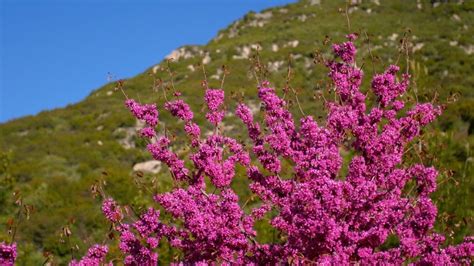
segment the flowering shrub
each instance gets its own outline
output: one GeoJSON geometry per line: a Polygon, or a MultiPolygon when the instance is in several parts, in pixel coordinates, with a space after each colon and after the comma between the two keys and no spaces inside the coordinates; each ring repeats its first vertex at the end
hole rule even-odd
{"type": "MultiPolygon", "coordinates": [[[[309,263],[343,265],[354,263],[369,264],[401,264],[405,262],[421,265],[428,264],[470,264],[474,251],[474,237],[468,237],[462,245],[443,247],[444,237],[433,231],[437,210],[429,196],[436,188],[437,171],[433,167],[417,164],[408,166],[402,162],[409,143],[422,133],[422,128],[441,114],[442,109],[430,103],[418,103],[409,108],[400,97],[408,89],[410,76],[404,73],[398,78],[399,67],[392,65],[385,72],[374,76],[370,85],[378,103],[372,109],[366,105],[366,95],[360,91],[364,72],[355,65],[356,48],[353,42],[355,35],[350,34],[347,42],[333,45],[335,59],[325,62],[338,100],[327,103],[328,114],[325,124],[319,125],[312,116],[305,116],[296,124],[285,100],[279,97],[267,81],[262,82],[258,88],[258,95],[262,103],[263,123],[256,122],[250,108],[242,102],[238,104],[235,114],[247,128],[251,147],[247,148],[237,140],[220,134],[218,130],[204,138],[189,106],[175,93],[176,98],[166,103],[163,107],[184,124],[184,128],[192,148],[188,164],[170,149],[171,139],[166,135],[158,135],[155,129],[158,124],[159,113],[155,105],[143,105],[131,99],[126,99],[126,106],[136,118],[145,122],[147,126],[141,130],[140,136],[149,141],[147,149],[155,159],[167,165],[177,186],[167,193],[155,195],[154,200],[173,217],[172,222],[164,222],[160,217],[160,211],[151,207],[134,220],[111,197],[104,200],[102,210],[119,235],[120,247],[126,265],[156,265],[159,258],[157,250],[161,242],[166,240],[172,248],[182,250],[182,263],[265,264],[305,264],[309,263]],[[262,201],[259,206],[246,213],[231,185],[238,164],[246,168],[250,190],[262,201]],[[282,237],[274,243],[259,243],[254,225],[260,219],[269,219],[270,224],[282,237]],[[340,176],[343,160],[339,150],[342,146],[354,152],[345,177],[340,176]],[[282,160],[292,167],[291,174],[284,176],[282,160]],[[384,245],[390,237],[398,240],[396,245],[384,245]],[[405,189],[413,182],[415,189],[405,189]]],[[[224,91],[220,89],[207,89],[204,97],[208,111],[205,117],[216,128],[224,117],[224,91]]],[[[95,245],[80,262],[73,261],[70,265],[91,265],[104,263],[108,247],[95,245]]],[[[13,262],[15,256],[14,247],[1,244],[0,249],[0,261],[13,262]]]]}
{"type": "MultiPolygon", "coordinates": [[[[167,136],[158,136],[154,129],[158,120],[158,112],[153,105],[142,105],[129,98],[125,103],[135,117],[146,122],[148,126],[142,132],[142,136],[150,140],[147,148],[153,157],[169,167],[172,176],[181,186],[163,194],[156,195],[154,199],[176,222],[166,224],[160,220],[160,211],[151,208],[133,223],[127,224],[116,220],[123,217],[117,204],[108,199],[104,203],[103,211],[120,235],[120,249],[125,255],[125,265],[154,265],[158,259],[156,249],[162,239],[167,239],[172,247],[182,251],[184,263],[207,263],[212,262],[246,264],[302,263],[345,264],[358,262],[366,264],[411,262],[415,264],[469,264],[474,253],[473,238],[468,238],[461,245],[442,248],[444,237],[432,231],[437,210],[429,196],[436,188],[437,171],[432,167],[419,164],[404,167],[403,156],[410,141],[421,134],[421,129],[441,114],[441,108],[430,103],[420,103],[409,109],[399,97],[408,89],[410,76],[406,74],[397,77],[399,67],[392,65],[384,72],[373,77],[371,87],[377,99],[377,107],[367,108],[365,95],[360,90],[363,73],[355,64],[356,47],[353,43],[355,36],[350,34],[346,43],[333,45],[334,56],[340,59],[325,62],[339,100],[327,103],[328,113],[326,125],[319,125],[312,116],[304,116],[297,126],[285,102],[266,81],[259,86],[258,94],[263,106],[263,125],[255,121],[250,108],[243,103],[237,105],[236,114],[247,127],[252,146],[250,152],[235,139],[221,135],[216,131],[206,138],[201,138],[200,126],[193,122],[194,116],[189,106],[176,94],[177,99],[167,102],[164,107],[174,116],[184,122],[184,129],[194,149],[189,157],[194,168],[185,168],[185,161],[169,149],[171,141],[167,136]],[[236,163],[246,167],[250,190],[261,199],[261,205],[246,214],[230,185],[235,175],[236,163]],[[257,242],[254,224],[270,212],[274,213],[269,223],[284,236],[280,242],[263,244],[257,242]],[[350,163],[346,177],[338,178],[343,163],[339,150],[341,146],[350,147],[355,154],[350,163]],[[282,176],[282,160],[289,161],[293,170],[291,176],[282,176]],[[400,243],[390,248],[381,248],[389,236],[396,237],[400,243]],[[416,190],[406,191],[407,182],[416,183],[416,190]],[[212,186],[217,190],[208,194],[208,186],[212,186]]],[[[224,90],[219,89],[207,89],[204,97],[208,110],[205,118],[216,127],[223,119],[224,90]]]]}

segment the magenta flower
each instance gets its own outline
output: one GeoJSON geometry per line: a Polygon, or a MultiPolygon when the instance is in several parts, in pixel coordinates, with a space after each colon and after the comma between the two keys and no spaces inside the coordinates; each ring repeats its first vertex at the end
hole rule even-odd
{"type": "MultiPolygon", "coordinates": [[[[339,44],[334,44],[333,47],[334,54],[342,59],[344,62],[349,63],[353,63],[355,59],[356,49],[354,45],[351,41],[350,41],[339,44]]],[[[349,35],[350,39],[354,39],[353,34],[349,35]]]]}
{"type": "Polygon", "coordinates": [[[220,110],[219,110],[224,101],[224,91],[220,89],[207,89],[204,98],[206,103],[209,110],[210,111],[206,114],[206,118],[214,125],[215,125],[219,124],[222,120],[224,116],[224,111],[220,110]]]}
{"type": "Polygon", "coordinates": [[[105,199],[102,205],[102,211],[107,219],[111,222],[114,223],[120,222],[123,218],[123,215],[120,207],[113,199],[109,198],[105,199]]]}
{"type": "Polygon", "coordinates": [[[147,145],[147,149],[152,155],[154,159],[160,161],[164,163],[169,167],[171,172],[173,176],[176,180],[184,180],[187,176],[189,171],[184,166],[184,160],[179,159],[177,155],[168,149],[169,139],[165,138],[166,137],[161,137],[156,143],[152,143],[147,145]]]}
{"type": "Polygon", "coordinates": [[[11,266],[13,266],[17,257],[17,250],[16,243],[9,244],[2,242],[0,244],[0,265],[11,266]]]}
{"type": "Polygon", "coordinates": [[[87,266],[104,265],[113,266],[112,262],[108,263],[105,263],[105,258],[108,252],[108,246],[95,245],[88,249],[87,255],[83,257],[80,261],[74,261],[76,260],[71,261],[69,265],[72,266],[87,266]]]}
{"type": "Polygon", "coordinates": [[[188,105],[182,100],[174,100],[176,101],[171,101],[166,103],[164,108],[171,112],[172,115],[177,117],[185,121],[189,121],[193,119],[193,113],[188,105]]]}
{"type": "Polygon", "coordinates": [[[191,138],[193,146],[197,146],[199,139],[199,138],[201,131],[199,125],[193,122],[187,122],[185,125],[184,129],[188,136],[191,138]]]}
{"type": "Polygon", "coordinates": [[[126,99],[125,104],[136,118],[140,120],[145,121],[147,125],[151,127],[155,127],[157,125],[158,121],[158,111],[155,104],[149,104],[141,105],[133,100],[134,99],[126,99]]]}
{"type": "Polygon", "coordinates": [[[142,137],[149,138],[149,139],[153,138],[156,134],[155,130],[151,127],[146,127],[140,130],[140,134],[142,137]]]}
{"type": "Polygon", "coordinates": [[[204,98],[206,103],[210,111],[217,111],[223,103],[224,101],[224,91],[221,89],[207,89],[204,98]]]}

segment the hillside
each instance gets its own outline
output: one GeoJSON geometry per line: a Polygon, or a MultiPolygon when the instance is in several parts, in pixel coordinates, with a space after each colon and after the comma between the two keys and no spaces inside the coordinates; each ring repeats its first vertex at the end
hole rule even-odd
{"type": "MultiPolygon", "coordinates": [[[[113,82],[93,91],[84,101],[66,107],[11,121],[0,125],[0,154],[2,159],[0,197],[0,240],[7,237],[10,217],[14,217],[17,211],[11,195],[14,190],[19,192],[25,204],[33,206],[28,220],[22,220],[16,237],[20,245],[20,264],[38,264],[44,261],[42,252],[46,251],[54,255],[56,262],[62,263],[70,258],[69,242],[78,247],[77,254],[82,254],[89,244],[107,239],[107,222],[101,217],[98,198],[94,198],[90,188],[98,182],[105,183],[106,192],[120,202],[131,198],[137,209],[150,200],[143,187],[153,183],[155,190],[163,190],[172,185],[166,169],[150,161],[151,157],[143,149],[145,143],[136,137],[136,131],[140,126],[127,111],[123,104],[124,97],[113,82]],[[72,233],[69,241],[61,235],[66,225],[72,233]],[[133,169],[145,172],[145,176],[135,173],[133,169]]],[[[389,65],[397,61],[413,75],[413,82],[408,97],[438,102],[447,106],[446,111],[410,155],[414,162],[419,162],[417,152],[423,153],[424,163],[434,165],[440,170],[439,187],[435,200],[439,209],[437,230],[446,232],[452,242],[459,242],[463,236],[474,234],[474,204],[472,198],[474,191],[474,74],[474,2],[456,3],[433,3],[425,1],[362,1],[349,6],[350,30],[358,33],[359,63],[367,74],[365,82],[366,89],[372,72],[380,72],[389,65]],[[400,40],[406,35],[410,46],[408,65],[405,55],[398,61],[400,40]]],[[[170,53],[174,85],[198,115],[197,120],[206,123],[201,113],[203,90],[200,84],[204,77],[200,65],[204,65],[210,86],[219,87],[223,76],[222,65],[227,71],[224,87],[226,92],[229,111],[233,110],[230,95],[238,95],[258,109],[256,98],[256,81],[251,70],[256,53],[265,70],[262,74],[277,88],[282,88],[286,81],[289,57],[293,74],[290,83],[296,89],[303,112],[324,116],[323,103],[316,95],[323,91],[326,78],[326,69],[320,64],[314,63],[314,55],[329,56],[331,41],[341,41],[348,30],[346,18],[339,10],[345,8],[345,1],[304,0],[290,5],[268,9],[258,13],[249,13],[218,33],[216,37],[203,46],[183,46],[170,53]]],[[[164,101],[163,95],[155,91],[161,79],[166,87],[170,85],[170,77],[166,70],[166,59],[135,77],[126,80],[124,84],[125,94],[145,102],[157,102],[159,107],[164,101]]],[[[241,125],[229,114],[225,120],[223,130],[239,137],[241,125]]],[[[179,127],[166,112],[160,110],[161,119],[171,133],[180,134],[179,127]]],[[[176,150],[183,149],[182,154],[186,152],[184,146],[175,146],[176,150]]],[[[295,116],[300,114],[295,106],[295,116]]]]}

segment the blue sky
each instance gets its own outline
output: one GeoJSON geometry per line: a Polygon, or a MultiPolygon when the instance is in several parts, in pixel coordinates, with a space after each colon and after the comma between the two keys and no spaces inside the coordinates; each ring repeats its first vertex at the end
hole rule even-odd
{"type": "Polygon", "coordinates": [[[259,11],[268,7],[286,4],[294,1],[284,0],[122,0],[0,0],[0,64],[0,123],[19,117],[38,113],[39,111],[61,107],[77,102],[84,98],[93,90],[106,83],[108,71],[119,78],[131,77],[143,71],[148,67],[159,62],[172,50],[184,44],[205,44],[220,30],[249,11],[259,11]]]}

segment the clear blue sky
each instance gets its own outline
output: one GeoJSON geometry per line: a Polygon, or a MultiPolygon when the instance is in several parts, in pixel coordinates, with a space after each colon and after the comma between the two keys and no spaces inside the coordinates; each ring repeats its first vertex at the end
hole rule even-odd
{"type": "Polygon", "coordinates": [[[268,7],[294,2],[287,0],[126,0],[0,0],[0,49],[1,53],[0,78],[0,123],[8,120],[77,102],[86,97],[89,93],[107,82],[107,73],[110,72],[120,78],[130,77],[161,61],[164,56],[179,46],[186,44],[205,44],[216,35],[218,31],[249,11],[259,11],[268,7]]]}

